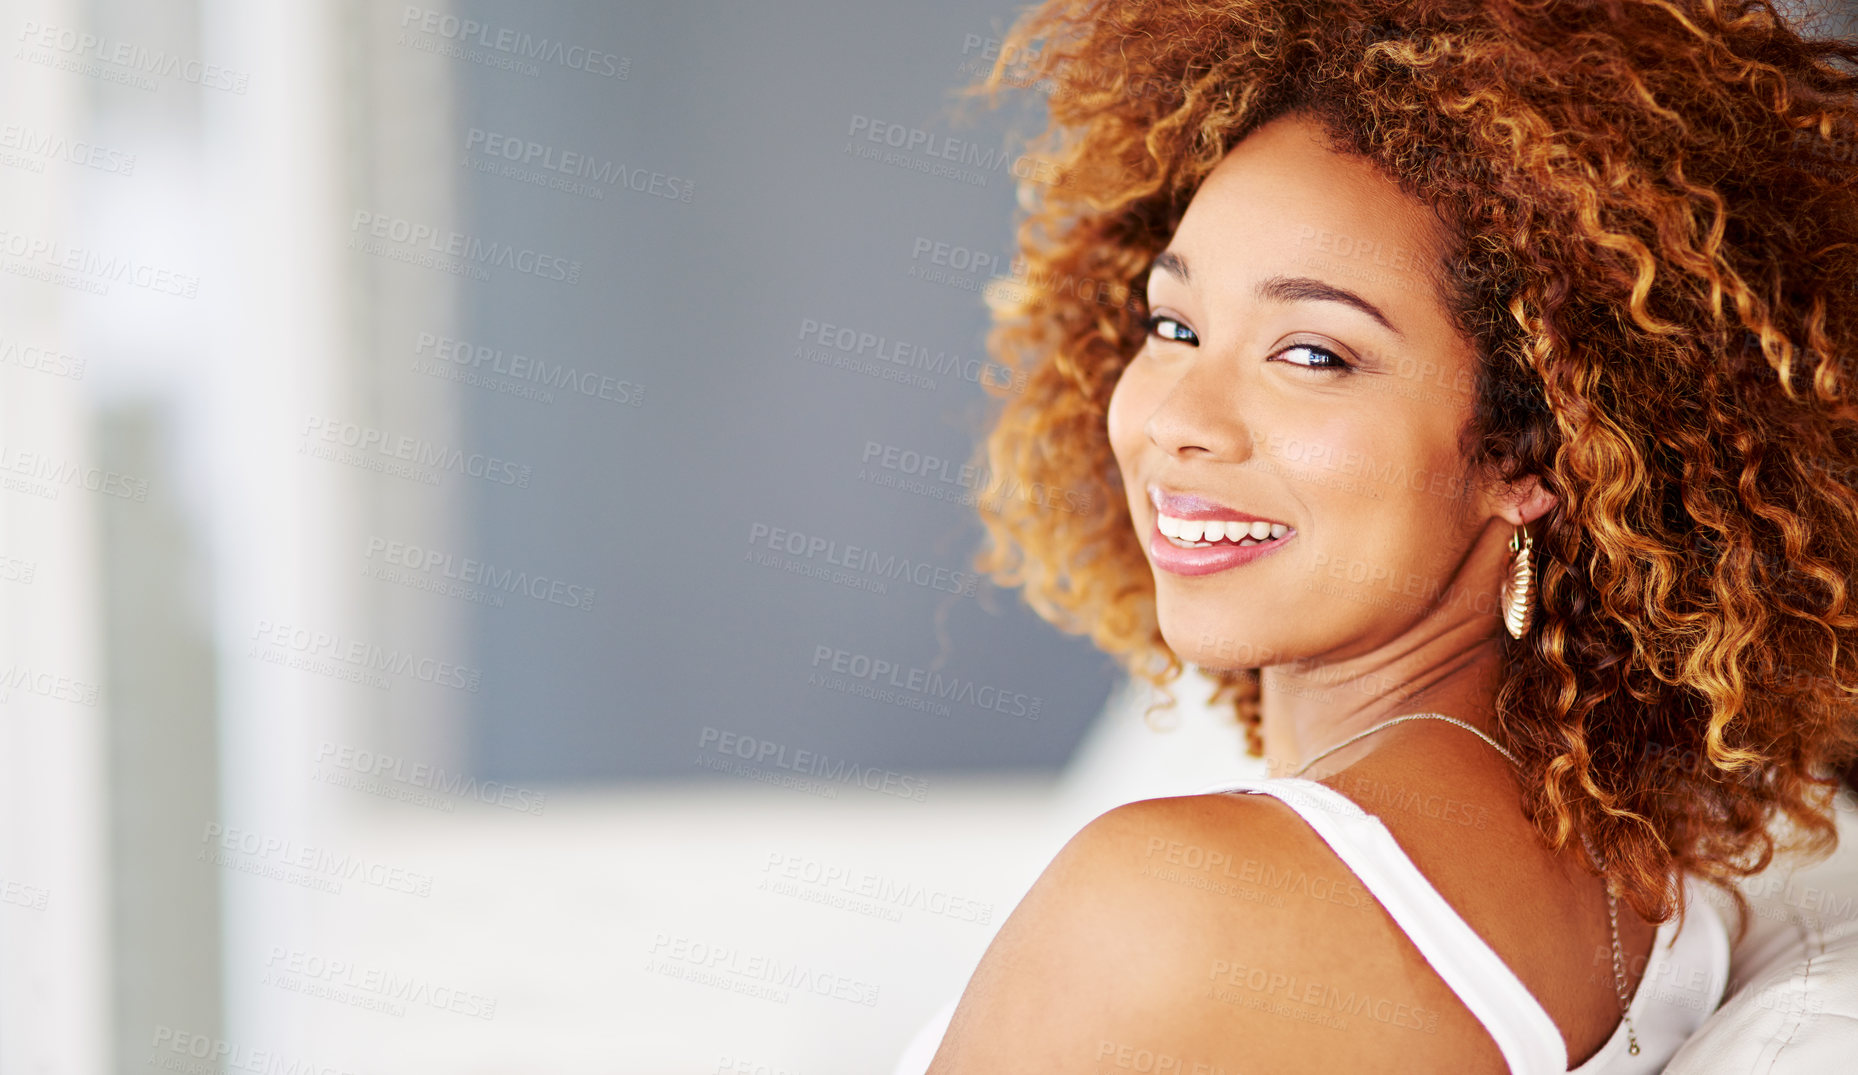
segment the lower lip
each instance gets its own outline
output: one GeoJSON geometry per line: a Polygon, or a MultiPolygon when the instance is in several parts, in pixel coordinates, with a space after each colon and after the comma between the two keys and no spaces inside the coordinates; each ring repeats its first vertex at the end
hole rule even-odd
{"type": "Polygon", "coordinates": [[[1292,532],[1270,542],[1249,546],[1239,546],[1222,543],[1199,548],[1182,548],[1175,545],[1156,528],[1152,528],[1148,548],[1154,565],[1173,574],[1188,576],[1211,574],[1247,564],[1276,552],[1296,535],[1292,532]]]}

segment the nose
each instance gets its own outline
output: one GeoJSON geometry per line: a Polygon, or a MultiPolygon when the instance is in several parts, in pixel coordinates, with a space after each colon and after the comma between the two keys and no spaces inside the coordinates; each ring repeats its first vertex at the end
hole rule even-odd
{"type": "Polygon", "coordinates": [[[1251,424],[1243,419],[1237,371],[1205,354],[1194,356],[1159,401],[1143,427],[1150,441],[1168,454],[1182,458],[1200,456],[1224,462],[1241,462],[1251,455],[1253,438],[1251,424]]]}

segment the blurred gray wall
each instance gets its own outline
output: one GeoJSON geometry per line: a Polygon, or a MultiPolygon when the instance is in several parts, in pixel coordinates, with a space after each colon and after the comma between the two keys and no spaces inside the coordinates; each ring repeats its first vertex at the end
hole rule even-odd
{"type": "Polygon", "coordinates": [[[1005,267],[1013,221],[1012,130],[1025,134],[1036,111],[957,109],[949,90],[988,66],[1009,9],[995,3],[831,3],[776,8],[701,0],[679,5],[463,4],[458,24],[415,19],[402,32],[480,52],[455,66],[461,92],[451,124],[463,232],[580,264],[577,283],[499,271],[491,282],[459,279],[461,322],[433,330],[474,349],[434,343],[451,370],[480,377],[463,398],[461,441],[532,470],[527,488],[472,482],[464,548],[443,551],[592,590],[592,609],[512,594],[501,608],[459,601],[483,675],[470,737],[475,764],[485,776],[533,781],[691,776],[705,726],[898,770],[1054,768],[1066,759],[1115,680],[1112,664],[1083,639],[1064,636],[1035,618],[1016,596],[980,585],[971,597],[885,577],[884,559],[852,574],[886,593],[788,572],[781,558],[827,569],[828,552],[794,556],[767,547],[775,528],[916,563],[964,574],[982,533],[973,509],[951,500],[990,399],[975,381],[945,372],[905,382],[810,359],[845,355],[802,329],[826,323],[887,340],[864,351],[866,366],[900,371],[898,344],[979,360],[986,319],[977,284],[1005,267]],[[916,699],[973,682],[978,705],[956,699],[926,711],[809,684],[809,674],[866,667],[860,657],[899,668],[882,676],[916,699]],[[528,396],[543,385],[515,356],[609,376],[605,396],[551,388],[552,402],[528,396]],[[501,41],[562,40],[590,50],[510,68],[501,41]],[[911,690],[911,668],[949,678],[911,690]],[[910,452],[953,461],[928,474],[910,452]],[[532,181],[542,174],[586,189],[556,189],[532,181]],[[878,484],[879,476],[919,481],[907,490],[878,484]],[[976,273],[963,250],[993,256],[976,273]]]}

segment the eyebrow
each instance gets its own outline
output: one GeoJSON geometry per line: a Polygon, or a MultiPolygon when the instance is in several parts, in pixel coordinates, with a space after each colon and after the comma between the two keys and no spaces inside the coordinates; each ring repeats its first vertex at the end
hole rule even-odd
{"type": "MultiPolygon", "coordinates": [[[[1261,299],[1286,303],[1304,301],[1320,301],[1335,302],[1350,306],[1366,314],[1395,335],[1404,339],[1404,335],[1376,305],[1354,292],[1315,278],[1277,275],[1261,280],[1253,292],[1261,299]]],[[[1184,283],[1192,283],[1190,270],[1183,256],[1165,249],[1152,260],[1151,268],[1166,271],[1184,283]]]]}

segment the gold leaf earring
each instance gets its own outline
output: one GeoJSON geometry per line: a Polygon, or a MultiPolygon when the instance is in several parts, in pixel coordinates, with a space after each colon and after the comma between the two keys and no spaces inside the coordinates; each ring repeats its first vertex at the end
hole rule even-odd
{"type": "Polygon", "coordinates": [[[1525,528],[1519,527],[1512,536],[1509,546],[1514,553],[1509,574],[1503,588],[1504,618],[1506,627],[1513,638],[1520,638],[1527,632],[1533,621],[1534,605],[1534,581],[1531,559],[1533,540],[1525,528]]]}

